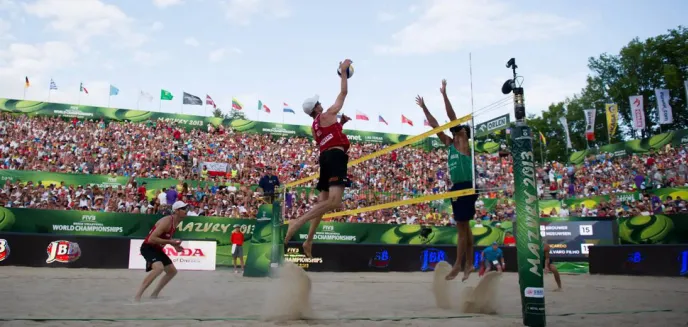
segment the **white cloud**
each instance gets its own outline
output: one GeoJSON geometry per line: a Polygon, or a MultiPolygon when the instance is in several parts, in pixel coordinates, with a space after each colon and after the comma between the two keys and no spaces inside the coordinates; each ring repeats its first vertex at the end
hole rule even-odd
{"type": "Polygon", "coordinates": [[[154,5],[160,8],[164,8],[170,6],[178,5],[184,2],[181,0],[153,0],[154,5]]]}
{"type": "Polygon", "coordinates": [[[135,51],[132,60],[137,63],[144,66],[153,66],[158,65],[169,58],[168,54],[165,52],[152,52],[139,50],[135,51]]]}
{"type": "Polygon", "coordinates": [[[198,47],[200,44],[198,40],[193,37],[188,37],[184,39],[184,44],[195,47],[198,47]]]}
{"type": "Polygon", "coordinates": [[[49,26],[54,30],[68,34],[75,38],[77,43],[84,44],[91,38],[97,36],[117,36],[118,45],[136,47],[144,43],[146,39],[144,35],[135,31],[134,21],[115,5],[106,4],[99,0],[84,0],[74,1],[52,0],[38,0],[29,4],[24,4],[24,8],[27,13],[50,21],[49,26]]]}
{"type": "Polygon", "coordinates": [[[469,46],[473,48],[480,46],[505,44],[512,42],[544,39],[559,35],[572,33],[578,31],[583,25],[579,21],[547,13],[519,11],[517,7],[498,0],[431,0],[429,5],[416,21],[405,27],[393,35],[391,44],[375,46],[375,51],[379,54],[424,54],[455,51],[469,46]]]}
{"type": "Polygon", "coordinates": [[[397,17],[393,14],[388,12],[379,12],[377,16],[377,20],[382,22],[386,22],[394,20],[397,17]]]}
{"type": "Polygon", "coordinates": [[[291,13],[286,4],[286,0],[226,0],[222,2],[225,8],[225,15],[231,23],[239,25],[246,25],[250,23],[254,16],[262,15],[271,18],[282,18],[290,16],[291,13]]]}
{"type": "Polygon", "coordinates": [[[158,21],[157,21],[153,23],[151,27],[151,30],[155,31],[159,31],[163,29],[164,28],[164,24],[158,21]]]}
{"type": "Polygon", "coordinates": [[[214,50],[209,53],[209,60],[212,62],[217,62],[222,60],[226,55],[231,54],[240,54],[241,50],[240,49],[232,48],[230,49],[221,48],[214,50]]]}

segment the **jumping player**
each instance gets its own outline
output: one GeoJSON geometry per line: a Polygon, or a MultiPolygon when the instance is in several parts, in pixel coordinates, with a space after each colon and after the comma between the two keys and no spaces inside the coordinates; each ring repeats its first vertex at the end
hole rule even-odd
{"type": "Polygon", "coordinates": [[[164,270],[165,274],[151,294],[151,298],[157,298],[160,292],[172,278],[176,275],[177,271],[171,260],[163,251],[164,247],[168,244],[172,244],[177,251],[182,251],[181,240],[171,239],[175,231],[175,226],[187,216],[188,209],[187,204],[181,201],[176,201],[172,206],[172,214],[162,218],[156,222],[143,242],[140,249],[141,254],[146,261],[146,269],[147,275],[144,279],[135,297],[136,302],[140,300],[143,293],[164,270]]]}
{"type": "MultiPolygon", "coordinates": [[[[312,244],[315,232],[324,214],[341,207],[342,199],[344,190],[349,181],[347,172],[348,158],[347,152],[350,146],[350,142],[344,133],[342,127],[350,118],[342,114],[341,121],[337,123],[337,115],[343,107],[348,91],[348,80],[346,74],[341,74],[340,92],[332,106],[325,111],[322,106],[317,95],[305,100],[303,104],[303,109],[306,114],[313,118],[312,129],[313,136],[319,147],[320,154],[319,159],[320,172],[316,189],[320,191],[317,203],[307,212],[297,219],[290,222],[284,242],[286,244],[298,230],[302,226],[307,222],[313,220],[310,226],[308,236],[303,245],[304,254],[311,258],[312,244]]],[[[351,60],[347,59],[340,64],[340,71],[345,72],[351,64],[351,60]]]]}
{"type": "MultiPolygon", "coordinates": [[[[455,191],[473,188],[473,171],[471,153],[469,148],[470,128],[467,124],[450,128],[453,137],[448,137],[443,131],[437,134],[441,142],[448,146],[448,166],[449,176],[453,185],[450,191],[455,191]]],[[[461,258],[465,257],[464,273],[462,281],[466,281],[473,270],[473,235],[468,222],[473,219],[475,214],[475,205],[478,195],[474,194],[455,198],[451,200],[454,219],[456,223],[458,236],[457,249],[457,260],[450,273],[446,276],[446,280],[453,280],[461,270],[461,258]]],[[[442,80],[440,91],[443,96],[446,112],[449,119],[454,122],[457,118],[446,92],[446,80],[442,80]]],[[[437,121],[428,110],[421,96],[416,96],[416,104],[422,108],[427,120],[433,129],[439,126],[437,121]]]]}
{"type": "Polygon", "coordinates": [[[560,275],[550,256],[550,247],[548,243],[543,238],[544,250],[544,263],[543,270],[546,274],[551,271],[554,276],[556,284],[558,288],[553,291],[562,291],[562,285],[560,275]]]}

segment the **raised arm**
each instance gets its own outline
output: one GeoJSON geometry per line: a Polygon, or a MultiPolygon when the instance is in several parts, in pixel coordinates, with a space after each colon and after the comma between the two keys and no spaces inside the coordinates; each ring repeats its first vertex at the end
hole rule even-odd
{"type": "Polygon", "coordinates": [[[347,59],[341,63],[339,68],[342,73],[341,75],[340,88],[340,92],[336,99],[335,103],[331,107],[327,109],[326,114],[337,117],[336,116],[342,108],[346,97],[348,93],[348,77],[346,73],[345,73],[348,69],[351,64],[351,60],[347,59]]]}
{"type": "MultiPolygon", "coordinates": [[[[437,121],[432,115],[427,108],[422,97],[418,95],[416,98],[416,104],[421,107],[425,115],[428,122],[433,129],[439,126],[437,121]]],[[[441,142],[445,145],[449,145],[452,141],[450,137],[446,135],[443,131],[437,132],[437,134],[441,142]]]]}
{"type": "Polygon", "coordinates": [[[450,121],[456,120],[457,118],[450,101],[449,100],[446,91],[446,83],[447,85],[446,79],[442,79],[442,85],[440,89],[440,91],[443,96],[444,103],[447,114],[450,121]]]}

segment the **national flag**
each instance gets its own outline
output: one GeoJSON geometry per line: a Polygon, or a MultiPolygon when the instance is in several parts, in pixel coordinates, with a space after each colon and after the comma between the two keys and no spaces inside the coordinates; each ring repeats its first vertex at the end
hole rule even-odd
{"type": "Polygon", "coordinates": [[[162,89],[161,90],[160,100],[172,100],[173,98],[173,97],[172,93],[166,90],[162,89]]]}
{"type": "Polygon", "coordinates": [[[424,119],[424,126],[430,126],[430,124],[427,119],[424,119]]]}
{"type": "Polygon", "coordinates": [[[585,121],[586,123],[585,134],[588,141],[594,141],[595,139],[594,127],[596,115],[596,110],[594,109],[584,109],[585,121]]]}
{"type": "Polygon", "coordinates": [[[261,111],[261,110],[267,112],[265,113],[269,113],[271,112],[270,108],[259,100],[258,103],[258,110],[261,111]]]}
{"type": "Polygon", "coordinates": [[[184,92],[183,93],[183,104],[186,105],[203,105],[203,101],[197,96],[184,92]]]}
{"type": "Polygon", "coordinates": [[[206,100],[205,104],[208,105],[212,105],[216,110],[216,104],[215,104],[213,99],[208,95],[206,95],[206,100]]]}
{"type": "Polygon", "coordinates": [[[110,96],[117,95],[118,95],[119,91],[120,90],[116,87],[112,85],[110,85],[110,96]]]}
{"type": "Polygon", "coordinates": [[[52,78],[50,81],[50,84],[49,89],[52,90],[56,90],[58,89],[56,84],[53,80],[52,78]]]}
{"type": "Polygon", "coordinates": [[[295,114],[295,111],[291,108],[290,107],[288,104],[283,102],[283,112],[287,112],[290,113],[295,114]]]}
{"type": "Polygon", "coordinates": [[[140,93],[139,98],[143,98],[148,101],[151,102],[153,100],[153,96],[148,93],[141,90],[140,93]]]}
{"type": "Polygon", "coordinates": [[[241,110],[243,109],[243,105],[239,102],[239,100],[233,97],[232,100],[232,109],[237,110],[241,110]]]}
{"type": "Polygon", "coordinates": [[[26,88],[30,87],[30,83],[28,77],[29,76],[25,76],[25,88],[26,88]]]}
{"type": "Polygon", "coordinates": [[[539,132],[540,138],[544,146],[547,146],[547,141],[545,137],[542,132],[539,132]]]}
{"type": "Polygon", "coordinates": [[[379,114],[379,119],[378,121],[385,124],[385,125],[389,125],[388,124],[384,118],[380,115],[379,114]]]}
{"type": "Polygon", "coordinates": [[[403,114],[402,117],[402,124],[404,124],[405,123],[411,125],[409,126],[413,126],[413,122],[410,119],[406,118],[403,114]]]}
{"type": "Polygon", "coordinates": [[[80,83],[80,92],[83,92],[88,95],[89,93],[87,89],[85,89],[87,88],[83,86],[83,83],[80,83]]]}
{"type": "Polygon", "coordinates": [[[369,121],[369,117],[365,114],[359,111],[356,111],[356,119],[359,120],[369,121]]]}

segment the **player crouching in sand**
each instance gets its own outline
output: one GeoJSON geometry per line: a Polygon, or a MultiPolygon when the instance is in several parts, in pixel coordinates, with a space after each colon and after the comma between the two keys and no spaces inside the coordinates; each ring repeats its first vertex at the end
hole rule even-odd
{"type": "Polygon", "coordinates": [[[177,271],[170,258],[165,254],[163,250],[166,245],[170,244],[178,251],[182,251],[181,240],[172,239],[177,225],[181,221],[187,216],[188,208],[187,204],[181,201],[176,201],[172,206],[173,211],[171,215],[162,218],[158,220],[142,243],[140,251],[146,262],[146,269],[147,275],[144,279],[135,297],[135,301],[140,301],[142,294],[164,270],[165,274],[151,294],[151,298],[157,298],[160,292],[172,278],[176,275],[177,271]]]}

